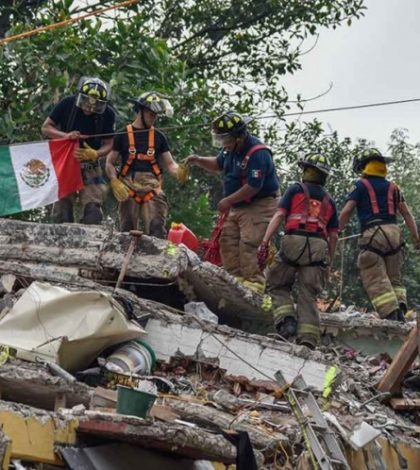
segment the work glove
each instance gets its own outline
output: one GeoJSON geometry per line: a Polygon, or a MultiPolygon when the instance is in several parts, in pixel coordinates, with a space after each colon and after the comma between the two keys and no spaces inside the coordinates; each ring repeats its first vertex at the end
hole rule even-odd
{"type": "Polygon", "coordinates": [[[115,197],[117,201],[122,202],[126,201],[129,197],[129,190],[125,184],[123,182],[116,178],[117,179],[112,179],[110,182],[111,188],[115,197]]]}
{"type": "Polygon", "coordinates": [[[261,271],[263,271],[266,265],[269,253],[269,243],[264,241],[263,240],[257,250],[257,254],[258,264],[261,271]]]}
{"type": "Polygon", "coordinates": [[[85,141],[83,144],[83,148],[78,148],[75,152],[75,157],[80,161],[94,161],[98,159],[98,152],[87,144],[85,141]]]}
{"type": "Polygon", "coordinates": [[[189,175],[189,168],[187,164],[183,162],[179,164],[178,165],[177,175],[177,179],[180,183],[184,184],[188,181],[189,175]]]}

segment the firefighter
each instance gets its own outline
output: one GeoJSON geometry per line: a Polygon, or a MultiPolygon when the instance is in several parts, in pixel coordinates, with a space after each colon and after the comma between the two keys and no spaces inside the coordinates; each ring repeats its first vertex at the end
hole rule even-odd
{"type": "Polygon", "coordinates": [[[285,226],[285,235],[283,236],[280,249],[267,273],[267,293],[272,297],[275,327],[279,335],[288,340],[297,334],[296,342],[313,349],[317,346],[320,337],[319,314],[316,303],[317,297],[324,287],[328,277],[329,267],[333,258],[338,236],[338,218],[335,203],[324,188],[326,181],[331,169],[326,156],[311,153],[297,163],[303,169],[302,182],[295,183],[289,187],[280,201],[276,212],[271,220],[258,250],[258,261],[262,270],[266,266],[270,240],[283,222],[285,226]],[[298,282],[297,304],[296,308],[291,294],[296,278],[298,282]]]}
{"type": "Polygon", "coordinates": [[[172,118],[173,110],[167,98],[161,94],[154,91],[143,93],[139,98],[130,100],[134,105],[134,109],[137,114],[134,122],[126,126],[125,130],[116,136],[112,152],[107,156],[106,169],[114,195],[119,202],[120,229],[124,232],[137,229],[141,218],[145,233],[160,238],[166,238],[166,221],[168,213],[168,206],[166,197],[162,189],[162,169],[165,168],[169,174],[183,183],[188,179],[187,165],[178,165],[173,159],[166,136],[159,130],[154,127],[158,115],[165,115],[172,118]],[[119,156],[121,156],[121,169],[118,176],[115,165],[119,156]]]}
{"type": "Polygon", "coordinates": [[[223,266],[229,273],[235,276],[249,288],[262,293],[264,289],[265,279],[259,268],[256,257],[256,252],[270,220],[276,209],[279,187],[279,183],[275,168],[271,150],[267,147],[257,138],[248,133],[247,126],[252,119],[244,116],[232,111],[223,114],[212,122],[212,133],[213,143],[216,147],[221,149],[217,156],[205,157],[194,155],[189,156],[186,160],[187,164],[199,166],[209,171],[223,172],[224,197],[218,203],[219,212],[228,214],[223,227],[220,239],[220,248],[223,266]]]}
{"type": "Polygon", "coordinates": [[[344,207],[340,215],[340,230],[344,229],[354,209],[356,208],[361,229],[361,236],[359,240],[360,251],[357,262],[363,285],[371,302],[381,318],[391,320],[403,322],[407,306],[406,291],[402,284],[403,248],[404,243],[401,231],[397,223],[397,214],[401,213],[410,232],[415,249],[420,249],[420,244],[417,226],[400,190],[396,184],[386,178],[387,172],[387,165],[392,159],[384,156],[375,148],[364,149],[360,157],[354,159],[353,166],[355,172],[361,173],[361,178],[355,183],[355,188],[348,196],[344,207]]]}
{"type": "MultiPolygon", "coordinates": [[[[103,217],[102,208],[106,187],[98,159],[108,154],[112,148],[115,119],[115,114],[109,104],[110,94],[110,86],[98,78],[90,77],[82,77],[78,83],[78,94],[64,98],[54,108],[43,124],[41,131],[44,136],[51,139],[59,139],[66,138],[80,141],[80,146],[75,152],[75,156],[81,163],[81,170],[85,188],[79,192],[79,198],[82,208],[82,215],[81,222],[87,224],[100,224],[103,217]]],[[[77,194],[72,194],[54,204],[52,212],[53,221],[57,223],[74,222],[74,204],[77,194]]]]}

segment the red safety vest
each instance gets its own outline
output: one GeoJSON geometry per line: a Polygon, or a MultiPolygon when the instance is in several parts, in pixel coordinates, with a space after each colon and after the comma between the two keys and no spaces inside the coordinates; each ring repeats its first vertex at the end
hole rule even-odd
{"type": "MultiPolygon", "coordinates": [[[[372,210],[373,215],[379,215],[380,211],[375,191],[370,181],[366,178],[362,178],[360,180],[367,190],[372,210]]],[[[388,215],[395,215],[396,209],[394,199],[394,194],[397,189],[397,185],[390,181],[387,196],[387,207],[388,215]]]]}
{"type": "Polygon", "coordinates": [[[327,235],[328,211],[331,206],[331,199],[327,192],[321,201],[315,199],[311,199],[307,185],[304,183],[297,183],[302,189],[303,193],[295,194],[292,200],[291,208],[286,220],[286,233],[295,230],[300,230],[312,233],[319,233],[326,237],[327,235]]]}
{"type": "Polygon", "coordinates": [[[155,189],[141,196],[137,194],[134,190],[129,189],[129,195],[139,204],[148,202],[161,192],[161,187],[162,173],[155,157],[155,131],[154,127],[149,128],[148,133],[148,148],[146,154],[138,153],[135,144],[135,140],[133,127],[131,124],[126,126],[129,147],[128,151],[129,155],[127,160],[120,172],[120,177],[125,177],[135,159],[150,162],[152,172],[160,182],[159,186],[155,189]]]}

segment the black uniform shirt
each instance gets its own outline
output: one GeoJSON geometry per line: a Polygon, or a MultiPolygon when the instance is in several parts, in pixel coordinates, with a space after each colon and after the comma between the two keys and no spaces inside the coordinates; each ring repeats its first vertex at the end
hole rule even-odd
{"type": "MultiPolygon", "coordinates": [[[[105,134],[112,134],[115,129],[115,113],[108,105],[103,114],[96,114],[86,115],[80,108],[75,106],[76,100],[76,95],[63,98],[53,109],[49,116],[54,122],[58,128],[64,132],[78,131],[82,134],[88,135],[105,134]]],[[[101,147],[103,137],[98,138],[92,137],[85,140],[92,148],[97,149],[101,147]]],[[[112,135],[107,136],[112,138],[112,135]]]]}
{"type": "MultiPolygon", "coordinates": [[[[121,156],[122,166],[128,159],[128,150],[129,146],[127,133],[123,129],[118,132],[114,139],[113,150],[118,151],[121,156]]],[[[155,128],[155,158],[160,168],[162,169],[161,158],[162,153],[170,151],[169,143],[166,137],[162,132],[155,128]]],[[[148,147],[148,129],[139,129],[133,126],[137,154],[138,153],[146,154],[148,147]]],[[[138,171],[151,172],[151,166],[149,162],[136,159],[131,165],[129,171],[134,172],[138,171]]]]}

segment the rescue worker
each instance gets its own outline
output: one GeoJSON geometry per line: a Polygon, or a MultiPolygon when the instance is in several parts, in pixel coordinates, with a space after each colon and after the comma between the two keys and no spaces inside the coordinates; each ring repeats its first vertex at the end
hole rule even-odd
{"type": "Polygon", "coordinates": [[[222,148],[217,156],[205,157],[194,155],[189,156],[185,161],[189,164],[199,166],[209,171],[223,172],[224,196],[218,204],[218,210],[222,213],[228,212],[222,231],[220,239],[220,249],[223,266],[229,273],[236,277],[248,287],[258,292],[264,292],[265,280],[258,266],[256,255],[257,250],[270,220],[276,209],[279,187],[279,181],[276,173],[271,150],[267,147],[256,137],[248,133],[247,125],[253,120],[232,111],[223,114],[212,122],[212,132],[213,144],[218,148],[222,148]]]}
{"type": "Polygon", "coordinates": [[[329,268],[333,258],[338,236],[338,217],[335,204],[324,187],[331,170],[327,157],[319,154],[309,154],[297,163],[303,170],[302,181],[291,185],[279,202],[277,211],[272,218],[258,250],[258,263],[263,270],[268,257],[270,240],[283,222],[285,226],[285,234],[282,239],[280,249],[267,273],[267,285],[266,292],[272,297],[275,328],[281,337],[289,339],[297,335],[296,342],[313,350],[317,345],[320,337],[319,314],[316,301],[327,281],[329,268]],[[297,304],[295,309],[292,291],[296,278],[298,282],[297,304]]]}
{"type": "MultiPolygon", "coordinates": [[[[99,163],[99,158],[105,156],[112,150],[113,136],[115,121],[115,114],[108,102],[110,98],[110,86],[100,79],[92,77],[82,77],[79,82],[77,94],[63,98],[54,108],[43,124],[41,131],[44,136],[51,139],[66,139],[79,140],[80,146],[75,152],[75,156],[81,163],[81,170],[85,188],[79,192],[79,198],[82,208],[82,215],[81,222],[87,224],[100,224],[103,217],[102,206],[106,190],[106,186],[99,163]]],[[[74,204],[77,194],[72,194],[54,204],[52,212],[53,221],[57,223],[74,222],[74,204]]]]}
{"type": "Polygon", "coordinates": [[[168,213],[168,206],[166,197],[162,189],[162,170],[166,169],[170,175],[176,178],[183,183],[188,179],[188,173],[185,165],[178,165],[174,160],[171,154],[167,138],[162,132],[154,127],[158,115],[163,114],[171,118],[173,114],[173,109],[166,97],[154,91],[143,93],[138,99],[132,99],[137,116],[134,122],[126,126],[125,130],[116,136],[112,152],[107,156],[106,169],[114,195],[119,202],[120,229],[124,232],[137,229],[141,217],[144,227],[144,233],[160,238],[166,238],[166,221],[168,213]],[[119,156],[121,156],[121,169],[118,176],[115,165],[119,156]]]}
{"type": "Polygon", "coordinates": [[[361,178],[355,183],[355,188],[348,196],[344,207],[340,215],[340,230],[344,229],[354,209],[356,208],[361,229],[361,236],[359,240],[360,251],[357,262],[363,285],[372,304],[381,318],[397,321],[405,321],[404,315],[407,310],[406,291],[402,284],[403,248],[404,243],[401,231],[397,223],[397,214],[401,213],[410,232],[415,248],[420,249],[420,242],[416,224],[400,190],[396,184],[386,178],[387,172],[387,165],[392,159],[384,156],[375,148],[364,149],[359,158],[355,158],[353,165],[354,171],[361,174],[361,178]]]}

